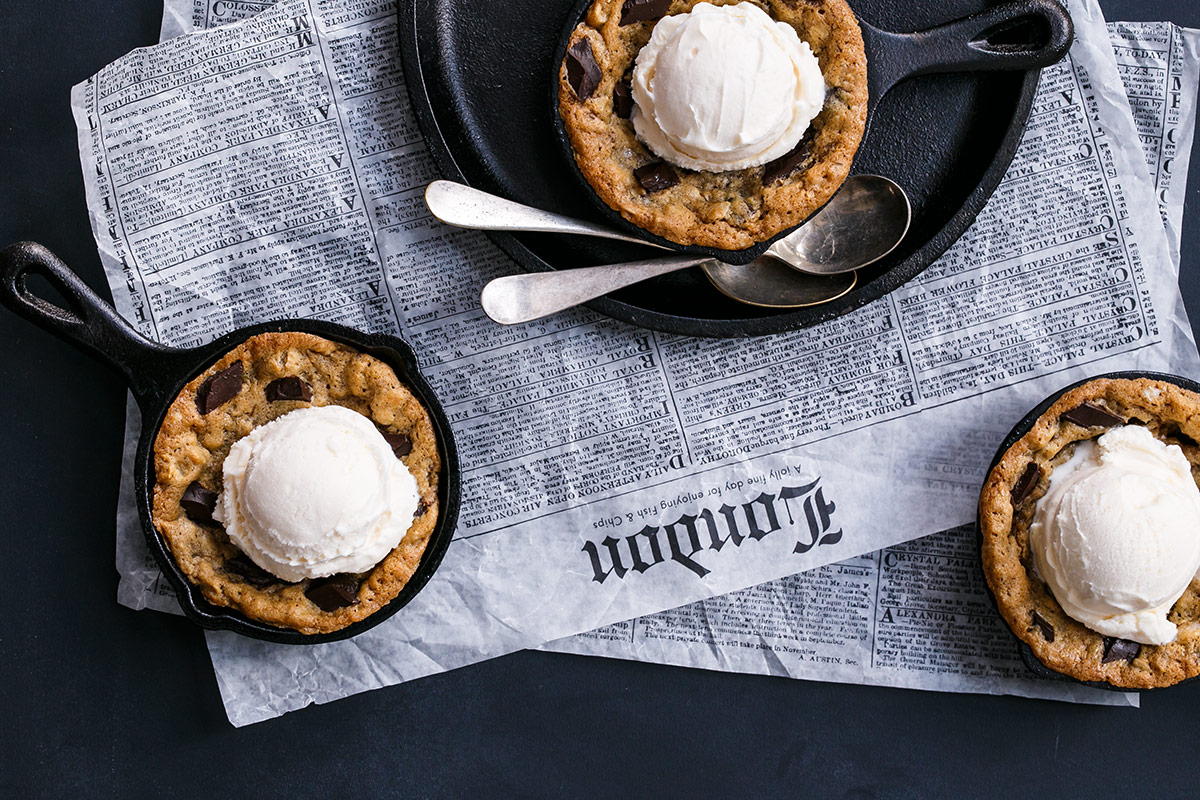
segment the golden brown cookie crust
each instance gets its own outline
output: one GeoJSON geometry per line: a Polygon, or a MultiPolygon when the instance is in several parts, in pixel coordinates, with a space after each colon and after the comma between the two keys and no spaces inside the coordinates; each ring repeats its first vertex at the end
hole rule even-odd
{"type": "Polygon", "coordinates": [[[152,499],[153,522],[185,576],[213,604],[237,609],[252,619],[309,634],[332,632],[364,619],[396,597],[415,571],[438,519],[438,487],[441,465],[433,424],[426,410],[385,362],[313,334],[289,332],[260,334],[239,345],[187,385],[169,407],[153,446],[156,481],[152,499]],[[184,491],[195,480],[215,493],[221,491],[223,462],[232,445],[251,431],[299,407],[341,405],[369,417],[383,433],[408,435],[413,450],[402,459],[416,479],[424,512],[419,513],[400,544],[369,572],[362,574],[356,605],[325,612],[305,596],[310,580],[292,584],[280,581],[258,589],[228,564],[242,554],[219,525],[198,524],[187,517],[179,503],[184,491]],[[197,407],[196,392],[206,379],[238,361],[245,371],[241,390],[234,398],[204,416],[197,407]],[[264,389],[272,380],[296,375],[312,386],[312,401],[267,401],[264,389]]]}
{"type": "MultiPolygon", "coordinates": [[[[868,97],[866,56],[859,25],[845,0],[749,0],[776,19],[791,24],[816,55],[829,90],[824,108],[811,124],[811,154],[805,164],[785,179],[763,186],[764,166],[720,173],[688,171],[675,167],[681,181],[674,187],[647,194],[632,173],[636,168],[661,160],[636,139],[631,122],[616,115],[612,96],[616,86],[632,68],[637,54],[650,39],[654,21],[619,25],[624,0],[596,0],[571,37],[571,45],[587,37],[602,73],[599,87],[581,104],[567,81],[565,63],[560,67],[558,107],[579,168],[599,196],[631,223],[675,243],[733,250],[746,249],[802,222],[831,198],[847,177],[865,129],[868,97]]],[[[673,0],[668,14],[686,13],[701,1],[719,5],[734,4],[740,0],[673,0]]]]}
{"type": "Polygon", "coordinates": [[[1076,442],[1101,436],[1107,428],[1083,428],[1061,416],[1087,402],[1135,424],[1142,424],[1163,442],[1179,445],[1192,466],[1193,479],[1200,479],[1200,396],[1168,382],[1145,379],[1098,379],[1071,390],[1054,403],[1037,421],[1031,430],[1009,449],[988,476],[980,500],[983,570],[1000,612],[1011,629],[1049,668],[1082,680],[1106,682],[1114,686],[1133,689],[1163,687],[1200,674],[1200,581],[1194,580],[1168,616],[1180,629],[1176,642],[1160,646],[1142,645],[1139,653],[1131,662],[1121,659],[1102,664],[1106,638],[1066,615],[1044,582],[1034,574],[1029,542],[1029,528],[1036,504],[1048,489],[1051,470],[1068,459],[1076,442]],[[1013,489],[1032,461],[1038,464],[1042,472],[1032,491],[1013,508],[1013,489]],[[1035,613],[1054,630],[1051,642],[1034,618],[1035,613]]]}

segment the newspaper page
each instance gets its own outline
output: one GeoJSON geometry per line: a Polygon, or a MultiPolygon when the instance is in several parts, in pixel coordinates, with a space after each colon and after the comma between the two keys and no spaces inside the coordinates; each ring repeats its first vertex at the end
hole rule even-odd
{"type": "MultiPolygon", "coordinates": [[[[434,174],[412,120],[397,60],[395,10],[384,0],[286,0],[251,19],[133,52],[75,89],[73,97],[94,230],[119,310],[150,337],[182,346],[266,317],[321,316],[368,328],[398,330],[412,342],[451,416],[464,464],[464,509],[456,537],[437,575],[403,614],[351,641],[306,649],[274,646],[222,632],[208,638],[229,719],[239,725],[751,586],[890,546],[970,521],[982,472],[1010,423],[1054,388],[1096,372],[1138,368],[1194,372],[1199,362],[1173,272],[1128,106],[1095,2],[1072,3],[1081,32],[1068,66],[1046,85],[1013,175],[1023,189],[1000,197],[980,216],[980,234],[964,240],[907,289],[819,328],[750,341],[717,341],[658,335],[578,310],[519,328],[497,328],[477,308],[481,284],[514,268],[479,234],[445,229],[423,212],[420,190],[434,174]]],[[[125,600],[148,606],[159,591],[126,511],[119,548],[125,600]]]]}
{"type": "MultiPolygon", "coordinates": [[[[546,650],[651,661],[685,666],[925,689],[999,693],[1090,702],[1137,703],[1137,695],[1100,692],[1033,677],[1018,657],[1002,622],[988,601],[977,559],[975,531],[964,527],[740,592],[543,645],[546,650]]],[[[1109,32],[1151,173],[1176,269],[1187,171],[1194,125],[1200,32],[1183,30],[1169,23],[1109,23],[1109,32]],[[1172,181],[1176,171],[1185,179],[1172,181]]],[[[233,21],[215,13],[225,8],[197,0],[193,16],[197,30],[233,21]]]]}
{"type": "Polygon", "coordinates": [[[1138,22],[1117,22],[1109,26],[1113,47],[1155,188],[1159,206],[1167,232],[1172,261],[1177,270],[1189,165],[1195,130],[1195,107],[1197,92],[1197,71],[1200,67],[1200,30],[1186,29],[1168,23],[1138,22]]]}
{"type": "MultiPolygon", "coordinates": [[[[546,650],[649,661],[682,666],[820,680],[947,691],[1005,694],[1086,702],[1137,704],[1137,695],[1097,691],[1071,683],[1037,678],[1024,665],[1005,626],[989,600],[979,563],[977,534],[973,527],[962,527],[729,595],[543,645],[546,650]]],[[[1122,79],[1128,91],[1177,269],[1185,186],[1196,119],[1200,32],[1164,23],[1110,23],[1109,28],[1122,79]]],[[[998,189],[997,198],[1021,185],[1010,178],[998,189]]]]}

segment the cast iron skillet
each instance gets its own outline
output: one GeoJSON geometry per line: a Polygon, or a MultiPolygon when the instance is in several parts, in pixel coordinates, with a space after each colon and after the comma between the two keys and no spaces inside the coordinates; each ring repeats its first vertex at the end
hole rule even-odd
{"type": "MultiPolygon", "coordinates": [[[[762,335],[811,326],[845,314],[887,294],[920,273],[966,231],[1004,175],[1019,145],[1038,82],[1038,72],[993,71],[920,76],[898,83],[873,106],[871,127],[856,156],[854,172],[882,174],[900,182],[911,200],[914,214],[909,236],[891,256],[859,273],[859,286],[844,297],[822,306],[786,311],[759,309],[735,302],[716,291],[698,269],[653,279],[589,303],[590,308],[634,325],[677,334],[726,337],[762,335]]],[[[573,0],[511,0],[464,3],[459,0],[400,0],[400,42],[407,85],[417,120],[440,176],[532,205],[607,225],[607,220],[582,190],[570,162],[561,156],[547,98],[557,67],[555,55],[573,0]]],[[[661,251],[633,245],[561,235],[490,233],[489,237],[523,269],[533,272],[651,258],[661,251]]],[[[940,0],[936,3],[906,3],[893,0],[851,0],[859,19],[890,30],[919,30],[992,7],[988,0],[940,0]]],[[[1020,40],[1019,30],[992,41],[1020,40]]]]}
{"type": "MultiPolygon", "coordinates": [[[[1190,391],[1200,393],[1200,383],[1183,377],[1162,373],[1125,371],[1105,374],[1078,381],[1052,394],[1018,422],[1001,443],[987,471],[989,475],[1006,452],[1021,438],[1030,431],[1040,417],[1064,394],[1090,381],[1100,379],[1148,379],[1171,383],[1190,391]]],[[[1099,689],[1121,692],[1159,691],[1197,680],[1200,676],[1189,678],[1167,687],[1158,687],[1150,689],[1140,689],[1115,686],[1105,681],[1084,681],[1051,669],[1039,660],[1032,649],[1013,632],[1020,657],[1026,666],[1039,677],[1075,683],[1099,689]]],[[[982,551],[983,537],[981,521],[977,512],[976,531],[979,547],[982,551]]],[[[989,597],[1001,620],[992,587],[985,581],[989,597]]]]}
{"type": "MultiPolygon", "coordinates": [[[[907,78],[938,73],[1001,70],[1025,71],[1049,66],[1063,58],[1073,39],[1073,23],[1064,8],[1054,0],[1017,0],[923,31],[908,34],[887,32],[860,20],[868,66],[868,102],[865,138],[878,104],[890,89],[907,78]]],[[[744,264],[764,254],[771,244],[798,229],[803,221],[752,247],[740,250],[678,245],[629,222],[600,198],[580,171],[558,109],[559,87],[557,65],[563,61],[574,30],[595,0],[577,0],[555,51],[553,75],[547,78],[552,83],[551,111],[555,132],[564,160],[570,164],[583,191],[611,225],[629,234],[684,253],[718,259],[728,263],[744,264]]]]}
{"type": "Polygon", "coordinates": [[[408,343],[391,335],[363,333],[334,323],[310,320],[284,320],[237,329],[209,344],[191,349],[169,348],[144,338],[45,247],[27,242],[11,246],[0,254],[0,301],[12,311],[118,370],[127,380],[141,410],[142,428],[135,460],[136,503],[149,550],[175,590],[184,613],[204,628],[229,630],[258,639],[287,644],[315,644],[346,639],[384,622],[408,603],[427,582],[440,563],[451,540],[457,519],[460,495],[458,461],[449,423],[433,391],[420,373],[415,355],[408,343]],[[152,445],[169,406],[186,384],[229,351],[254,335],[285,331],[298,331],[318,335],[358,349],[389,364],[429,411],[437,437],[443,467],[439,487],[439,518],[416,571],[394,600],[367,618],[334,633],[309,635],[251,620],[240,612],[211,604],[186,579],[151,522],[151,491],[154,483],[152,445]],[[66,299],[68,308],[62,308],[29,292],[27,281],[29,275],[41,275],[66,299]]]}

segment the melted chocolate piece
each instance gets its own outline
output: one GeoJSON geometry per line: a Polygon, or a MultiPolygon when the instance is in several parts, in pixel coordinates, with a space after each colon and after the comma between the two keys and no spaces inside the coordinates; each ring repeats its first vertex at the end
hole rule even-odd
{"type": "Polygon", "coordinates": [[[270,402],[291,401],[298,401],[307,402],[311,401],[313,395],[311,386],[299,377],[293,376],[277,379],[268,384],[265,390],[266,399],[270,402]]]}
{"type": "Polygon", "coordinates": [[[657,20],[666,15],[671,5],[671,0],[624,0],[620,22],[620,26],[624,26],[638,22],[657,20]]]}
{"type": "Polygon", "coordinates": [[[384,434],[384,438],[392,449],[398,459],[411,453],[413,447],[412,442],[410,437],[404,434],[384,434]]]}
{"type": "Polygon", "coordinates": [[[282,581],[276,576],[261,568],[246,556],[242,554],[225,562],[226,569],[242,578],[245,582],[256,588],[262,588],[282,581]]]}
{"type": "Polygon", "coordinates": [[[794,149],[789,153],[766,164],[764,168],[762,183],[764,187],[790,176],[804,165],[812,154],[814,141],[811,127],[794,149]]]}
{"type": "Polygon", "coordinates": [[[1035,462],[1030,462],[1011,490],[1011,503],[1015,508],[1028,497],[1036,486],[1042,475],[1042,468],[1035,462]]]}
{"type": "Polygon", "coordinates": [[[631,81],[627,78],[618,82],[614,88],[613,97],[613,105],[615,114],[622,119],[630,119],[634,105],[632,93],[631,81]]]}
{"type": "Polygon", "coordinates": [[[210,524],[216,524],[212,515],[219,495],[197,482],[192,482],[185,490],[180,500],[180,504],[188,518],[197,523],[210,524]]]}
{"type": "Polygon", "coordinates": [[[237,361],[227,368],[211,376],[203,382],[197,391],[196,397],[197,407],[201,414],[207,415],[236,396],[242,390],[244,368],[241,361],[237,361]]]}
{"type": "Polygon", "coordinates": [[[1117,638],[1103,637],[1103,650],[1102,663],[1109,663],[1122,660],[1132,663],[1136,657],[1140,654],[1141,644],[1131,641],[1117,638]]]}
{"type": "Polygon", "coordinates": [[[647,193],[652,193],[670,188],[679,183],[679,177],[673,168],[665,162],[659,161],[635,169],[633,173],[635,178],[647,193]]]}
{"type": "Polygon", "coordinates": [[[355,576],[343,574],[313,581],[305,592],[307,598],[324,611],[329,612],[357,604],[357,594],[360,584],[359,580],[355,576]]]}
{"type": "Polygon", "coordinates": [[[590,40],[584,38],[577,42],[569,48],[565,59],[568,82],[578,98],[581,102],[586,101],[592,94],[598,86],[601,80],[601,71],[595,59],[590,40]]]}
{"type": "Polygon", "coordinates": [[[1108,428],[1123,424],[1127,421],[1092,404],[1086,403],[1062,414],[1062,419],[1071,422],[1084,428],[1099,427],[1108,428]]]}
{"type": "Polygon", "coordinates": [[[424,513],[428,510],[428,506],[422,499],[418,504],[418,505],[414,513],[414,519],[424,515],[424,513]]]}
{"type": "Polygon", "coordinates": [[[1041,632],[1044,639],[1048,642],[1053,642],[1055,639],[1055,631],[1052,625],[1041,616],[1037,611],[1032,611],[1032,622],[1041,632]]]}

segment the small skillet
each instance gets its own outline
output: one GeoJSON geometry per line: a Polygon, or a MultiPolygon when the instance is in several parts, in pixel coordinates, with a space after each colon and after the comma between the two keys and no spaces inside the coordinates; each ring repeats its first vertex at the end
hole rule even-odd
{"type": "Polygon", "coordinates": [[[144,338],[46,247],[25,241],[0,252],[0,304],[119,371],[127,380],[142,413],[142,427],[135,458],[136,503],[147,544],[157,563],[174,588],[185,616],[205,628],[230,630],[257,639],[286,644],[316,644],[346,639],[381,623],[405,606],[422,588],[439,565],[452,538],[459,508],[460,484],[457,456],[449,422],[431,387],[421,375],[413,349],[400,338],[384,334],[369,334],[329,322],[310,320],[284,320],[240,328],[198,348],[171,348],[144,338]],[[430,413],[443,465],[439,483],[439,519],[414,574],[393,601],[363,620],[332,633],[311,635],[254,621],[234,609],[212,605],[187,580],[151,521],[151,496],[154,483],[152,445],[168,408],[184,386],[225,354],[256,334],[294,330],[328,338],[379,358],[393,368],[430,413]],[[68,301],[65,309],[31,293],[26,282],[30,275],[41,275],[68,301]]]}
{"type": "MultiPolygon", "coordinates": [[[[1066,393],[1086,383],[1099,379],[1130,380],[1145,379],[1161,381],[1174,384],[1188,391],[1200,393],[1200,383],[1181,376],[1155,372],[1124,371],[1097,375],[1079,380],[1053,393],[1035,407],[1016,423],[1000,444],[985,474],[989,475],[1008,451],[1022,438],[1031,431],[1043,414],[1066,393]]],[[[1132,692],[1158,692],[1184,684],[1200,681],[1200,675],[1184,679],[1170,686],[1145,689],[1122,687],[1103,681],[1092,681],[1082,680],[1058,671],[1042,663],[1029,645],[1024,642],[1002,617],[995,595],[989,582],[983,580],[991,604],[1002,624],[1011,631],[1021,660],[1030,671],[1040,677],[1062,682],[1069,682],[1093,688],[1125,693],[1132,692]]],[[[977,549],[982,551],[984,538],[981,517],[977,510],[975,529],[977,549]]]]}
{"type": "MultiPolygon", "coordinates": [[[[1019,71],[1038,69],[1055,64],[1065,56],[1073,40],[1073,24],[1067,11],[1055,0],[1012,0],[958,20],[915,33],[886,32],[859,19],[867,58],[868,104],[864,143],[879,101],[891,88],[911,77],[939,73],[1006,70],[1019,71]]],[[[595,0],[578,0],[570,14],[554,54],[551,87],[551,114],[556,139],[580,186],[609,223],[621,231],[672,250],[741,265],[760,257],[775,242],[799,228],[803,222],[743,251],[679,245],[629,222],[600,197],[580,171],[558,108],[559,70],[574,30],[595,0]]]]}

